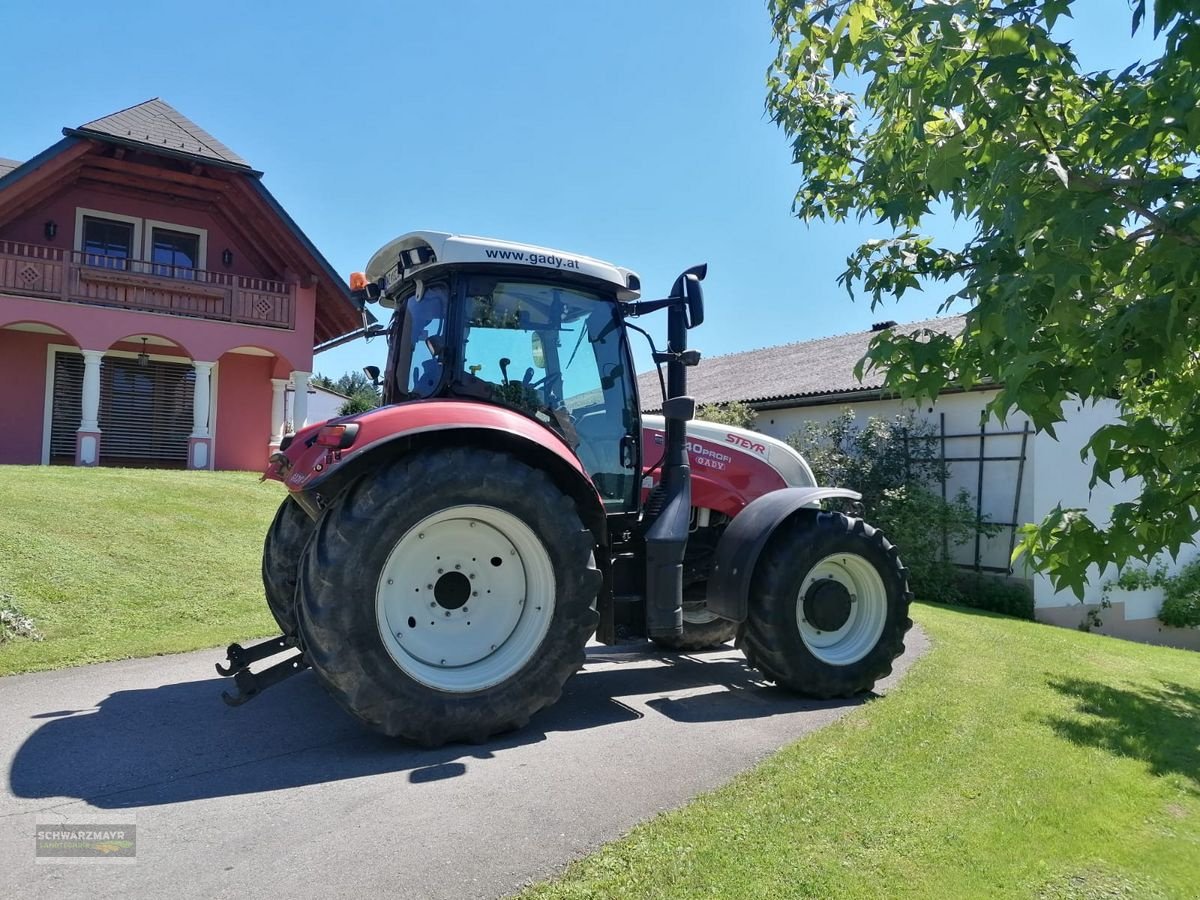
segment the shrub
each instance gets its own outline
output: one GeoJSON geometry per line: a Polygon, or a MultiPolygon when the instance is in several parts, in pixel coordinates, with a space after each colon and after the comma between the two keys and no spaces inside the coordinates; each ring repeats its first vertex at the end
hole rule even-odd
{"type": "Polygon", "coordinates": [[[1035,605],[1032,590],[1028,584],[1011,581],[998,576],[980,572],[957,570],[955,576],[957,597],[949,602],[962,606],[996,612],[1033,621],[1035,605]]]}
{"type": "Polygon", "coordinates": [[[702,404],[696,411],[696,419],[742,428],[751,428],[757,416],[757,412],[746,404],[739,401],[732,401],[725,403],[716,403],[702,404]]]}
{"type": "Polygon", "coordinates": [[[1102,606],[1110,606],[1109,594],[1114,586],[1127,590],[1162,588],[1164,599],[1158,615],[1160,622],[1169,627],[1185,628],[1200,627],[1200,558],[1196,558],[1171,576],[1162,564],[1152,571],[1145,569],[1132,569],[1121,572],[1116,580],[1104,583],[1102,606]]]}
{"type": "Polygon", "coordinates": [[[9,599],[6,595],[0,594],[0,645],[15,638],[25,638],[36,641],[43,640],[43,636],[37,628],[33,620],[23,614],[10,603],[9,599]]]}
{"type": "Polygon", "coordinates": [[[888,418],[872,417],[862,426],[857,423],[852,409],[845,409],[839,417],[827,423],[807,422],[803,429],[788,437],[788,442],[807,459],[819,483],[850,487],[861,493],[863,508],[873,513],[878,510],[886,491],[917,485],[927,487],[942,483],[948,475],[947,466],[940,458],[936,432],[931,424],[916,420],[910,415],[888,418]]]}

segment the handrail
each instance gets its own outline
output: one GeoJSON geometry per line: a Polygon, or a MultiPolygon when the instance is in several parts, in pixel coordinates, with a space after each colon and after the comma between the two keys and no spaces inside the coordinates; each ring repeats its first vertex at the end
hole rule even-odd
{"type": "Polygon", "coordinates": [[[10,240],[0,240],[0,292],[92,305],[107,306],[287,329],[295,328],[295,285],[255,276],[183,267],[138,259],[117,258],[10,240]]]}

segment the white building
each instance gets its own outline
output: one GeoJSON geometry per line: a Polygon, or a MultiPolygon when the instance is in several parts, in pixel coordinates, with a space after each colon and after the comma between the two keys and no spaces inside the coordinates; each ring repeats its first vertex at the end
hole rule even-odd
{"type": "MultiPolygon", "coordinates": [[[[306,422],[312,424],[325,421],[339,415],[339,410],[349,398],[345,395],[322,386],[309,382],[306,387],[307,399],[306,422]]],[[[294,388],[290,383],[286,388],[285,401],[285,421],[293,424],[294,388]]]]}
{"type": "MultiPolygon", "coordinates": [[[[1003,425],[994,418],[983,419],[985,406],[996,394],[995,389],[949,392],[921,408],[883,394],[881,372],[866,373],[861,383],[852,374],[875,332],[890,326],[903,334],[924,328],[955,332],[962,328],[961,316],[904,324],[882,323],[867,331],[703,359],[689,374],[689,393],[700,403],[744,402],[759,412],[754,428],[781,439],[801,430],[806,422],[825,422],[851,408],[861,422],[873,416],[891,417],[911,411],[945,436],[943,445],[951,474],[947,487],[949,497],[964,488],[988,521],[998,523],[1038,522],[1057,505],[1085,508],[1097,524],[1107,523],[1112,505],[1137,496],[1136,483],[1100,484],[1089,490],[1090,465],[1080,460],[1080,450],[1099,425],[1116,420],[1116,403],[1067,406],[1065,422],[1056,426],[1058,439],[1035,433],[1026,416],[1015,412],[1003,425]]],[[[1200,629],[1171,629],[1156,619],[1162,600],[1161,590],[1127,592],[1114,588],[1109,595],[1113,608],[1101,611],[1102,626],[1097,631],[1150,642],[1200,649],[1200,629]]],[[[1076,628],[1101,601],[1103,585],[1117,576],[1115,571],[1093,572],[1082,604],[1071,591],[1055,592],[1047,576],[1027,571],[1019,564],[1013,575],[1030,581],[1038,620],[1076,628]]],[[[1007,574],[1015,530],[1007,523],[998,534],[950,550],[952,559],[959,564],[1007,574]]],[[[656,409],[661,391],[655,374],[641,375],[643,407],[656,409]]],[[[1172,571],[1200,554],[1193,545],[1184,549],[1172,571]]]]}

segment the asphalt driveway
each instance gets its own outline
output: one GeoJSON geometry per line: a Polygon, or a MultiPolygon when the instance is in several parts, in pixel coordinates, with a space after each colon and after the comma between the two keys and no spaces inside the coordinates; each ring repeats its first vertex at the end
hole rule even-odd
{"type": "MultiPolygon", "coordinates": [[[[227,708],[218,697],[227,684],[213,673],[216,651],[130,661],[0,679],[0,743],[8,779],[0,796],[0,895],[25,897],[92,896],[244,897],[248,896],[469,898],[500,896],[541,878],[656,813],[718,786],[777,748],[840,717],[863,700],[827,702],[802,701],[761,682],[736,651],[672,657],[642,644],[624,648],[591,647],[586,669],[570,681],[562,700],[523,730],[485,745],[419,750],[368,734],[329,701],[309,672],[293,678],[239,709],[227,708]],[[135,864],[35,864],[33,835],[38,827],[87,822],[137,825],[135,864]]],[[[894,675],[879,687],[885,692],[927,647],[926,637],[914,629],[894,675]]]]}

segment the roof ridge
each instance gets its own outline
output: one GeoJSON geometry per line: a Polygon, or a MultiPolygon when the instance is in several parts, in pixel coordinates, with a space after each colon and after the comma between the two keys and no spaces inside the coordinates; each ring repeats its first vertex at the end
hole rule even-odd
{"type": "Polygon", "coordinates": [[[156,96],[146,100],[135,103],[123,108],[109,113],[99,117],[79,126],[79,130],[87,129],[89,126],[106,119],[116,116],[152,102],[156,100],[162,102],[160,97],[156,96]]]}
{"type": "Polygon", "coordinates": [[[248,162],[222,141],[160,97],[157,96],[90,121],[74,129],[64,129],[64,134],[121,142],[150,148],[154,151],[202,159],[214,164],[232,167],[259,175],[248,162]]]}
{"type": "MultiPolygon", "coordinates": [[[[874,329],[861,329],[856,331],[846,332],[801,340],[739,350],[713,356],[705,356],[704,361],[709,362],[745,354],[793,347],[849,337],[874,333],[874,329]]],[[[943,321],[964,317],[965,313],[951,315],[930,317],[926,319],[897,323],[894,327],[905,328],[925,325],[930,322],[943,321]]]]}
{"type": "MultiPolygon", "coordinates": [[[[197,124],[169,104],[159,98],[154,98],[175,116],[163,114],[171,120],[173,124],[202,146],[228,162],[233,162],[219,149],[209,141],[220,143],[214,136],[209,134],[197,124]],[[208,141],[196,135],[193,128],[198,130],[208,137],[208,141]]],[[[224,148],[231,153],[234,152],[229,148],[224,148]]]]}

